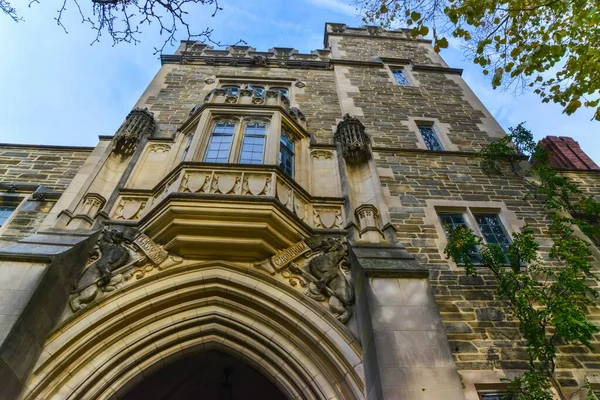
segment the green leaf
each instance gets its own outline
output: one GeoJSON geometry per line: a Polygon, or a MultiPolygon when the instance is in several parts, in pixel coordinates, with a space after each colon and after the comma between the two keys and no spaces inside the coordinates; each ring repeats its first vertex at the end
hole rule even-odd
{"type": "Polygon", "coordinates": [[[448,42],[446,38],[445,37],[441,37],[436,41],[436,45],[440,48],[448,48],[448,42]]]}

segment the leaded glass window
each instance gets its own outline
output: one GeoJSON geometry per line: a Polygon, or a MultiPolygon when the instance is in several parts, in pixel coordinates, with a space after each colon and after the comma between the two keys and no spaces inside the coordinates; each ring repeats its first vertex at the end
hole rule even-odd
{"type": "Polygon", "coordinates": [[[498,215],[496,214],[474,214],[476,220],[480,230],[487,244],[495,244],[500,246],[504,252],[507,264],[509,263],[508,256],[508,248],[510,244],[510,239],[502,224],[498,215]]]}
{"type": "Polygon", "coordinates": [[[432,126],[422,125],[418,127],[421,135],[426,146],[428,150],[436,150],[440,151],[444,149],[443,148],[432,126]]]}
{"type": "Polygon", "coordinates": [[[266,124],[261,122],[254,122],[246,125],[242,145],[240,156],[240,163],[255,164],[259,164],[263,163],[266,132],[266,124]]]}
{"type": "Polygon", "coordinates": [[[223,163],[228,162],[231,146],[236,124],[232,122],[217,122],[214,127],[204,161],[209,162],[218,162],[223,163]]]}
{"type": "Polygon", "coordinates": [[[282,133],[280,141],[279,164],[280,168],[291,178],[295,177],[294,176],[294,160],[295,156],[294,151],[294,144],[293,140],[284,133],[282,133]]]}
{"type": "Polygon", "coordinates": [[[510,400],[515,398],[511,395],[506,393],[479,393],[480,399],[483,400],[510,400]]]}
{"type": "Polygon", "coordinates": [[[409,83],[402,69],[393,69],[392,72],[393,75],[395,80],[399,85],[403,86],[407,86],[410,84],[409,83]]]}
{"type": "Polygon", "coordinates": [[[8,219],[15,209],[15,207],[5,206],[0,206],[0,226],[4,225],[4,224],[8,219]]]}
{"type": "MultiPolygon", "coordinates": [[[[450,229],[454,229],[460,226],[467,227],[468,229],[468,225],[463,214],[461,213],[443,213],[438,215],[441,222],[447,238],[450,233],[450,229]]],[[[471,261],[475,264],[479,263],[478,259],[479,251],[478,247],[473,247],[472,252],[473,256],[471,261]]]]}

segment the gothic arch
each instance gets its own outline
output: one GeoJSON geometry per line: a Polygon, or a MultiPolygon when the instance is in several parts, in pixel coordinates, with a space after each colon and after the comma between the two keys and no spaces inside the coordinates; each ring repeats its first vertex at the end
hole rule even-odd
{"type": "Polygon", "coordinates": [[[172,268],[123,288],[66,321],[48,340],[27,385],[24,399],[117,399],[134,385],[164,365],[196,352],[214,349],[240,357],[270,380],[291,399],[362,399],[364,387],[360,346],[343,325],[319,305],[307,299],[294,289],[259,271],[225,262],[206,262],[172,268]]]}

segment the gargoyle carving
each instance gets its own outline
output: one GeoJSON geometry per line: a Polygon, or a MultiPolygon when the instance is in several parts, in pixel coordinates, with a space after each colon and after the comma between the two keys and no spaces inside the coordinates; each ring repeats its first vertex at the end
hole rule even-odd
{"type": "Polygon", "coordinates": [[[341,239],[312,237],[293,246],[266,260],[256,264],[256,267],[267,271],[272,274],[278,272],[293,286],[299,285],[304,289],[307,296],[318,301],[327,301],[329,308],[336,318],[343,323],[347,322],[352,315],[352,308],[355,299],[354,290],[348,275],[347,246],[341,239]],[[305,260],[296,261],[301,257],[305,260]]]}
{"type": "Polygon", "coordinates": [[[124,231],[120,231],[113,229],[105,228],[100,235],[94,247],[90,253],[88,264],[82,273],[72,292],[71,308],[75,312],[92,302],[97,296],[99,292],[110,292],[122,285],[125,281],[131,278],[132,272],[136,267],[148,268],[148,266],[164,269],[182,262],[181,258],[170,254],[144,234],[133,228],[129,228],[124,231]]]}

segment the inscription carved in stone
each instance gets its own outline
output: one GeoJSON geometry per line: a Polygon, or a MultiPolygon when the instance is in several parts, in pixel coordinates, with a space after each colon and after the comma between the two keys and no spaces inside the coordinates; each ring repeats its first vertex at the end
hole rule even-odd
{"type": "Polygon", "coordinates": [[[296,244],[266,260],[256,263],[255,267],[266,271],[272,274],[279,274],[293,286],[300,286],[307,296],[321,302],[327,302],[329,309],[341,323],[346,323],[352,315],[352,307],[355,301],[354,290],[349,277],[346,243],[340,239],[317,237],[312,237],[296,244]]]}

